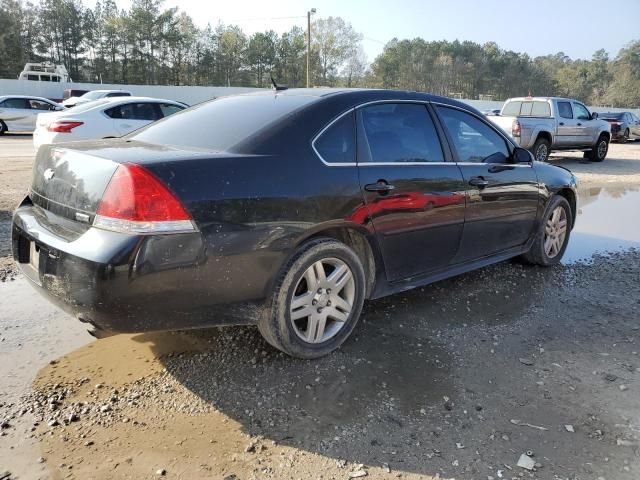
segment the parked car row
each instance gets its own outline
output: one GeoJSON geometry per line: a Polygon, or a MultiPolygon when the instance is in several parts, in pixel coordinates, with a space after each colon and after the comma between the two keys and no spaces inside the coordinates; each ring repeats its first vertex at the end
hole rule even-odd
{"type": "Polygon", "coordinates": [[[33,133],[34,147],[39,148],[42,144],[47,144],[86,139],[98,139],[123,136],[154,121],[185,109],[188,105],[170,100],[131,96],[130,92],[107,90],[90,91],[80,97],[70,97],[69,100],[76,98],[73,108],[65,108],[65,102],[60,104],[41,97],[16,95],[0,97],[0,135],[6,132],[33,133]]]}
{"type": "Polygon", "coordinates": [[[44,144],[53,144],[70,141],[119,137],[132,132],[153,122],[185,109],[186,105],[174,101],[141,97],[114,97],[84,103],[71,109],[48,113],[42,113],[37,116],[36,126],[33,136],[34,147],[37,149],[44,144]]]}

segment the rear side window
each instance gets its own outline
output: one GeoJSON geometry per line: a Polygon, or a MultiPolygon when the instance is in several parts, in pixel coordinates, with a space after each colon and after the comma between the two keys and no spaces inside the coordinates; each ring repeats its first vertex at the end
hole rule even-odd
{"type": "Polygon", "coordinates": [[[573,115],[571,106],[570,102],[559,102],[557,103],[559,115],[561,118],[572,119],[573,115]]]}
{"type": "Polygon", "coordinates": [[[126,92],[114,92],[106,95],[106,97],[117,97],[130,96],[130,94],[126,92]]]}
{"type": "Polygon", "coordinates": [[[10,98],[1,103],[0,106],[6,108],[25,109],[29,109],[31,108],[27,99],[15,98],[10,98]]]}
{"type": "Polygon", "coordinates": [[[153,103],[128,103],[108,109],[105,112],[110,118],[119,119],[153,121],[159,119],[159,115],[156,109],[156,105],[153,103]]]}
{"type": "Polygon", "coordinates": [[[425,105],[421,104],[397,103],[384,103],[363,108],[358,111],[359,123],[366,137],[366,143],[360,151],[359,161],[363,162],[386,163],[434,162],[444,162],[443,153],[435,127],[425,105]]]}
{"type": "Polygon", "coordinates": [[[351,111],[332,124],[325,130],[320,135],[314,142],[313,146],[322,159],[328,163],[354,163],[356,154],[354,114],[351,111]]]}
{"type": "Polygon", "coordinates": [[[438,112],[448,132],[458,157],[458,162],[489,163],[505,163],[511,154],[503,137],[487,124],[472,115],[453,108],[437,107],[438,112]]]}

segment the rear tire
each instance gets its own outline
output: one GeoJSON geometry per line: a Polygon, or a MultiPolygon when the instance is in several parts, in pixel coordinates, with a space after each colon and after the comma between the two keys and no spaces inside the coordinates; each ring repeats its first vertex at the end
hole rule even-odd
{"type": "Polygon", "coordinates": [[[0,119],[0,135],[3,135],[7,130],[6,124],[2,121],[0,119]]]}
{"type": "Polygon", "coordinates": [[[536,161],[547,162],[549,157],[550,151],[550,143],[546,138],[539,137],[534,144],[531,151],[536,161]]]}
{"type": "Polygon", "coordinates": [[[592,150],[584,153],[584,157],[588,159],[593,162],[601,162],[605,159],[608,152],[609,142],[607,135],[601,134],[596,143],[592,148],[592,150]]]}
{"type": "Polygon", "coordinates": [[[341,346],[355,328],[362,309],[365,293],[365,278],[363,266],[357,254],[346,245],[333,239],[325,238],[310,241],[302,246],[284,267],[276,283],[273,296],[267,310],[258,323],[259,330],[267,342],[276,348],[294,357],[309,359],[321,357],[330,353],[341,346]]]}
{"type": "Polygon", "coordinates": [[[573,223],[573,217],[570,205],[566,199],[559,195],[554,195],[548,203],[546,210],[538,227],[534,241],[530,250],[522,256],[529,263],[546,267],[555,265],[559,263],[565,251],[568,244],[573,223]]]}

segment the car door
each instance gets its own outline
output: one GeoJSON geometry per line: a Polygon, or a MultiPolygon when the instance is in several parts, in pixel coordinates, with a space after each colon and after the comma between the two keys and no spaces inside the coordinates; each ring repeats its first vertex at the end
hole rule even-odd
{"type": "Polygon", "coordinates": [[[48,102],[42,100],[36,99],[29,99],[28,101],[31,111],[29,128],[34,131],[36,127],[37,114],[42,113],[49,112],[55,109],[54,105],[48,102]]]}
{"type": "Polygon", "coordinates": [[[427,105],[423,103],[384,102],[363,106],[356,110],[357,126],[357,159],[361,189],[367,212],[354,212],[363,222],[371,222],[381,249],[388,281],[397,281],[445,268],[456,255],[462,232],[465,204],[463,179],[459,169],[453,162],[447,162],[434,121],[427,105]]]}
{"type": "Polygon", "coordinates": [[[161,114],[155,102],[133,102],[121,104],[104,112],[113,119],[113,126],[118,136],[123,136],[147,125],[152,122],[161,118],[161,114]]]}
{"type": "Polygon", "coordinates": [[[573,102],[573,110],[576,123],[576,141],[575,145],[582,146],[590,146],[596,144],[598,129],[598,121],[591,118],[591,114],[585,106],[578,102],[573,102]]]}
{"type": "Polygon", "coordinates": [[[555,141],[556,145],[560,147],[573,145],[575,143],[577,132],[576,127],[577,121],[574,119],[573,110],[569,101],[557,101],[556,105],[558,117],[557,120],[557,131],[555,141]]]}
{"type": "Polygon", "coordinates": [[[6,125],[9,131],[26,132],[33,130],[32,121],[32,117],[36,117],[32,111],[27,98],[7,98],[0,105],[0,117],[6,125]]]}
{"type": "Polygon", "coordinates": [[[474,260],[525,244],[533,232],[538,208],[538,180],[532,165],[511,163],[513,146],[509,144],[504,136],[480,117],[454,107],[438,105],[436,111],[445,130],[457,164],[462,173],[466,191],[466,207],[464,227],[460,247],[454,261],[460,263],[474,260]]]}

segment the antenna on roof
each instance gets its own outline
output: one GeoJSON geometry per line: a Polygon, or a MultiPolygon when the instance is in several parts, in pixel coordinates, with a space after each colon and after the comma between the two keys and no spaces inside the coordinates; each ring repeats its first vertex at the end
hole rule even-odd
{"type": "Polygon", "coordinates": [[[285,85],[278,85],[271,74],[270,75],[270,79],[274,89],[277,91],[281,91],[286,90],[289,88],[285,85]]]}

